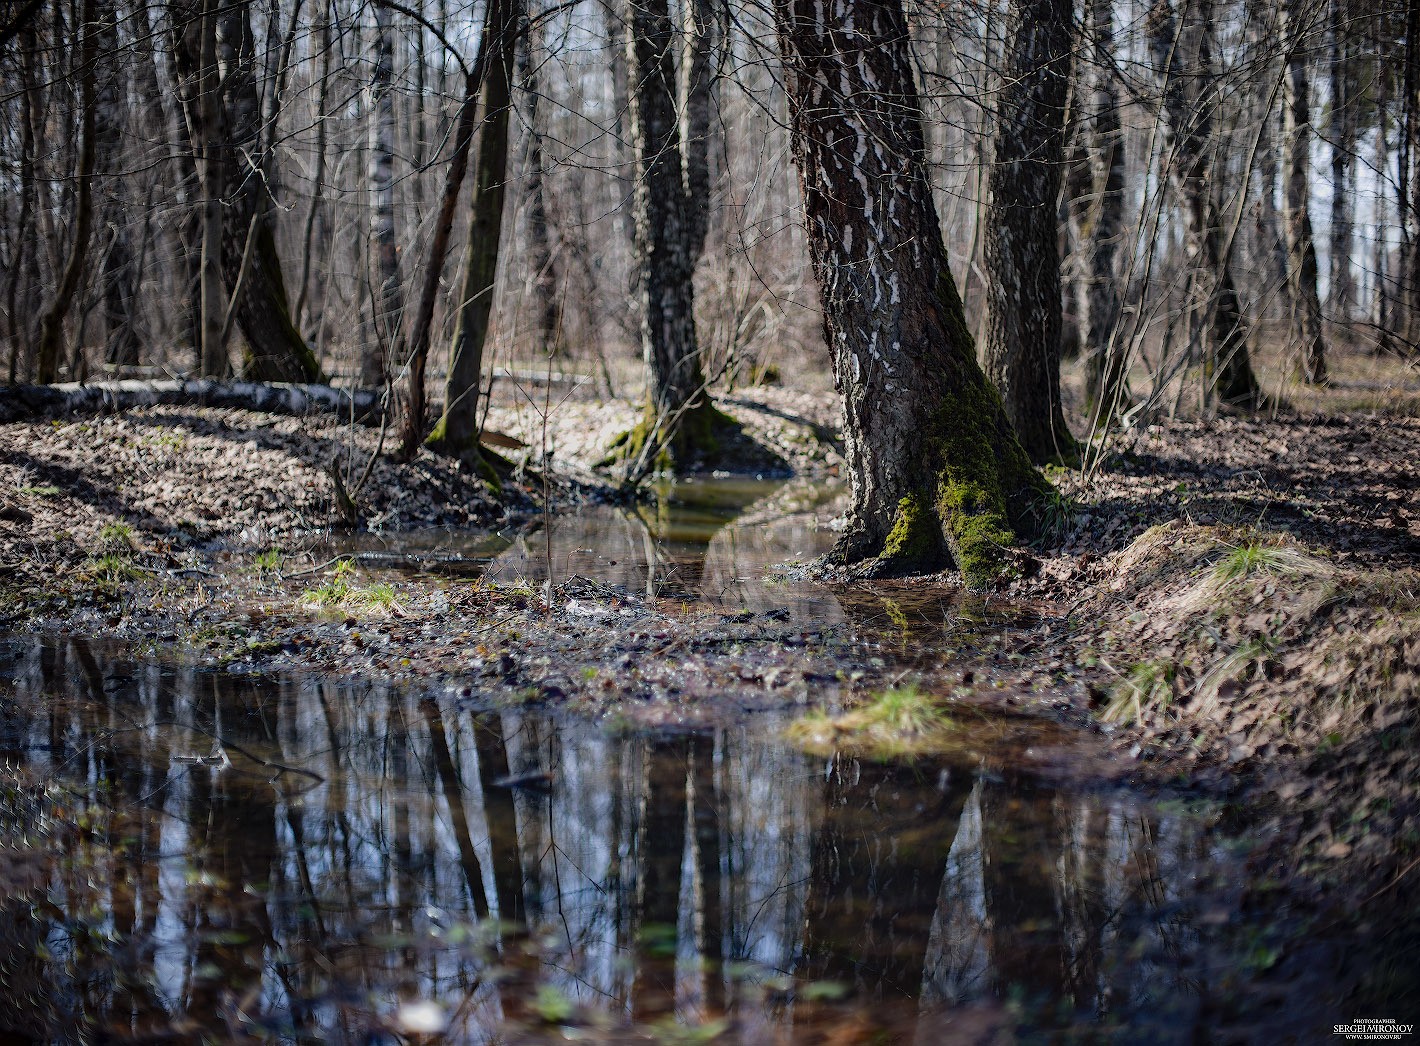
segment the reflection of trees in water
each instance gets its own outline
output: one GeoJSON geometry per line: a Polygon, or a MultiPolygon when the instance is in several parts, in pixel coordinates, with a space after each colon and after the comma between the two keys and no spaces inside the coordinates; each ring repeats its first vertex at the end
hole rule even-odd
{"type": "Polygon", "coordinates": [[[857,1001],[876,1006],[914,1002],[923,982],[929,927],[936,911],[947,857],[972,785],[966,774],[886,764],[840,756],[834,760],[824,785],[823,811],[814,842],[805,923],[802,960],[794,974],[801,984],[825,981],[852,987],[857,1001]]]}
{"type": "Polygon", "coordinates": [[[919,1006],[954,1006],[985,998],[1033,998],[1035,1013],[1132,1013],[1181,993],[1175,971],[1197,943],[1178,913],[1178,882],[1207,855],[1180,820],[1139,816],[1120,798],[1057,795],[1025,781],[922,761],[916,769],[842,757],[829,765],[764,743],[769,724],[645,737],[529,713],[473,713],[374,686],[273,680],[146,668],[67,643],[40,647],[19,661],[17,698],[0,717],[0,748],[40,775],[70,779],[89,804],[111,803],[123,815],[90,840],[73,837],[49,872],[52,911],[0,905],[0,967],[11,982],[49,984],[48,1016],[4,997],[0,1019],[58,1026],[65,1018],[149,1029],[186,1013],[210,1027],[220,1004],[236,998],[319,1039],[358,1039],[371,1018],[355,998],[434,997],[459,1010],[460,1035],[519,1016],[540,985],[552,985],[577,1001],[635,1019],[733,1017],[743,1037],[769,1036],[800,1004],[777,1010],[727,977],[725,963],[746,960],[792,976],[799,997],[810,982],[833,979],[853,988],[857,1001],[911,1015],[919,1006]],[[507,927],[491,953],[446,943],[448,928],[490,915],[533,925],[558,944],[534,961],[518,928],[507,927]],[[39,961],[35,949],[65,921],[81,926],[96,911],[115,940],[39,961]],[[233,751],[229,767],[175,761],[207,752],[213,733],[272,763],[306,768],[325,777],[320,784],[278,773],[233,751]],[[510,790],[503,778],[546,772],[551,788],[510,790]]]}

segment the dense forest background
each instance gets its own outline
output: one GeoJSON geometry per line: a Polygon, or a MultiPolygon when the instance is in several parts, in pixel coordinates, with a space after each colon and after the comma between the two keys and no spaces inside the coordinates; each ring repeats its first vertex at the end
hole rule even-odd
{"type": "MultiPolygon", "coordinates": [[[[425,0],[128,3],[124,0],[6,0],[0,25],[0,335],[9,382],[230,373],[407,390],[421,339],[427,342],[430,384],[446,370],[461,313],[475,296],[492,309],[483,369],[545,367],[591,375],[603,393],[636,395],[642,375],[634,216],[638,37],[663,24],[615,0],[528,6],[425,0]],[[488,265],[488,211],[466,201],[504,183],[487,139],[506,115],[506,191],[493,230],[496,291],[467,291],[474,262],[488,265]],[[506,104],[488,87],[507,66],[506,104]]],[[[1412,355],[1420,325],[1420,9],[1417,5],[1098,0],[1088,4],[911,4],[908,13],[933,189],[950,259],[979,345],[988,337],[990,199],[1003,197],[1002,130],[1021,109],[1023,26],[1055,26],[1064,103],[1058,222],[1065,359],[1082,352],[1089,363],[1083,397],[1072,400],[1077,433],[1111,415],[1161,407],[1211,408],[1218,400],[1264,405],[1271,390],[1239,398],[1219,376],[1249,351],[1262,380],[1325,379],[1328,352],[1412,355]]],[[[668,6],[679,79],[676,113],[691,160],[702,160],[703,254],[693,268],[702,371],[711,384],[827,374],[820,309],[806,246],[772,11],[753,4],[668,6]]]]}

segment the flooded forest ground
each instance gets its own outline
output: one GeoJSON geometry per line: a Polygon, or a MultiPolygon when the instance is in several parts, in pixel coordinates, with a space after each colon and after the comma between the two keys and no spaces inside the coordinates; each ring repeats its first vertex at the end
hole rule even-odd
{"type": "Polygon", "coordinates": [[[990,597],[962,592],[948,575],[899,581],[825,581],[805,569],[832,544],[844,494],[829,398],[776,388],[746,390],[722,404],[746,424],[754,473],[665,483],[640,503],[615,503],[589,465],[634,412],[576,390],[495,400],[487,426],[526,442],[529,468],[495,500],[479,482],[426,452],[407,465],[377,458],[378,430],[209,408],[161,407],[0,425],[0,1029],[24,1040],[537,1041],[575,1036],[596,1041],[1316,1041],[1355,1015],[1380,1015],[1417,999],[1419,585],[1420,422],[1409,409],[1363,410],[1343,378],[1304,414],[1157,423],[1125,434],[1095,472],[1052,475],[1062,495],[1021,579],[990,597]],[[356,493],[358,527],[341,521],[331,471],[356,493]]]}

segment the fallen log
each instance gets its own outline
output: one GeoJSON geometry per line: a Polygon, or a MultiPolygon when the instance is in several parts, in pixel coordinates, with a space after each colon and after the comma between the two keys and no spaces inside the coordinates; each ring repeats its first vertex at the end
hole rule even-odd
{"type": "Polygon", "coordinates": [[[366,425],[379,425],[384,409],[382,393],[374,390],[343,390],[324,385],[200,380],[119,380],[84,384],[18,385],[0,387],[0,423],[14,422],[48,414],[114,412],[141,406],[165,405],[240,408],[263,413],[300,416],[316,414],[331,414],[366,425]]]}

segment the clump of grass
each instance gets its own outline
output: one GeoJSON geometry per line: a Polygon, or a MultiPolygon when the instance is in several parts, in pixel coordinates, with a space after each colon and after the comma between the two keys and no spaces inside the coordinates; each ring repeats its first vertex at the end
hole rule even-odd
{"type": "Polygon", "coordinates": [[[1335,571],[1331,565],[1294,547],[1266,543],[1260,540],[1254,540],[1232,547],[1213,567],[1210,577],[1212,587],[1220,591],[1235,583],[1257,574],[1266,574],[1281,577],[1298,577],[1317,578],[1328,577],[1335,571]]]}
{"type": "Polygon", "coordinates": [[[369,587],[356,590],[354,594],[355,601],[366,607],[371,608],[387,609],[396,605],[398,601],[397,591],[390,585],[386,583],[379,583],[369,587]]]}
{"type": "Polygon", "coordinates": [[[1052,487],[1048,494],[1038,502],[1032,511],[1036,515],[1038,533],[1040,541],[1054,541],[1064,536],[1074,525],[1079,509],[1078,504],[1071,498],[1052,487]]]}
{"type": "Polygon", "coordinates": [[[258,573],[278,573],[284,564],[285,554],[278,548],[272,548],[259,553],[254,557],[253,566],[258,573]]]}
{"type": "Polygon", "coordinates": [[[21,495],[49,498],[59,496],[63,493],[60,487],[52,485],[41,485],[35,486],[23,485],[16,488],[16,492],[21,495]]]}
{"type": "Polygon", "coordinates": [[[1138,664],[1119,682],[1111,689],[1109,702],[1101,716],[1103,721],[1124,724],[1134,724],[1142,721],[1147,713],[1163,712],[1172,702],[1175,670],[1172,664],[1160,661],[1150,661],[1138,664]]]}
{"type": "Polygon", "coordinates": [[[101,543],[106,546],[116,546],[124,548],[128,548],[132,546],[134,534],[132,527],[122,521],[118,521],[107,524],[101,528],[99,536],[101,543]]]}
{"type": "Polygon", "coordinates": [[[341,560],[334,568],[330,577],[324,584],[306,591],[303,596],[304,601],[328,608],[344,606],[367,609],[390,609],[398,607],[398,593],[392,585],[385,583],[363,586],[357,584],[355,578],[355,566],[352,560],[341,560]]]}
{"type": "Polygon", "coordinates": [[[942,749],[955,737],[954,722],[939,705],[934,697],[913,684],[875,693],[867,703],[838,716],[830,716],[822,712],[813,712],[792,723],[786,730],[786,737],[811,751],[845,747],[866,749],[887,756],[897,756],[942,749]]]}
{"type": "Polygon", "coordinates": [[[103,588],[112,589],[125,582],[142,580],[149,574],[135,563],[126,554],[109,552],[91,559],[84,570],[84,577],[103,588]]]}

